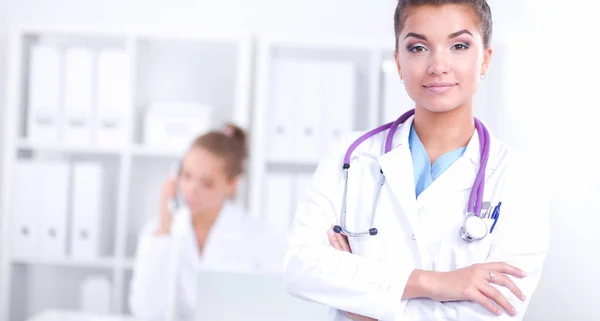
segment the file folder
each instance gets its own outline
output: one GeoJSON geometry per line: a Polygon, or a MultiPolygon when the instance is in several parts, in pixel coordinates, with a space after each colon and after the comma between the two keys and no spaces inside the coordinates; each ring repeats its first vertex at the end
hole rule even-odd
{"type": "Polygon", "coordinates": [[[92,141],[92,130],[91,123],[92,119],[93,97],[93,76],[94,56],[90,49],[76,47],[67,49],[65,53],[65,77],[64,100],[64,113],[62,137],[63,142],[68,145],[89,146],[92,141]]]}
{"type": "Polygon", "coordinates": [[[70,254],[72,258],[79,259],[92,259],[100,257],[103,244],[103,234],[102,209],[102,203],[103,180],[104,172],[100,163],[90,162],[83,162],[73,164],[72,179],[72,186],[71,209],[72,216],[71,223],[71,249],[70,254]]]}
{"type": "Polygon", "coordinates": [[[127,122],[131,121],[129,115],[132,115],[128,111],[132,108],[131,103],[130,68],[127,54],[124,50],[116,49],[106,49],[101,51],[98,57],[97,64],[96,110],[94,126],[95,130],[95,140],[97,145],[103,147],[123,146],[127,141],[127,122]]]}
{"type": "Polygon", "coordinates": [[[59,135],[61,80],[62,60],[60,51],[56,46],[44,44],[37,44],[32,46],[30,50],[29,64],[28,97],[27,138],[31,143],[52,144],[59,142],[59,135]]]}

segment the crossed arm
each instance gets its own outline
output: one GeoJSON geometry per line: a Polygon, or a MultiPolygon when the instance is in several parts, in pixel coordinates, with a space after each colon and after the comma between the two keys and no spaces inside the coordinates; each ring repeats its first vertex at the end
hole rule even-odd
{"type": "MultiPolygon", "coordinates": [[[[460,301],[465,300],[476,302],[489,311],[498,316],[504,312],[511,316],[517,315],[516,309],[502,293],[491,284],[505,287],[516,297],[522,301],[526,300],[525,295],[509,277],[509,275],[519,278],[526,278],[526,273],[509,264],[495,262],[474,265],[451,272],[438,272],[419,270],[414,270],[409,277],[402,299],[407,300],[418,298],[427,298],[442,302],[460,301]]],[[[334,232],[330,230],[328,234],[330,245],[339,251],[352,253],[346,236],[334,232]]],[[[353,321],[371,321],[376,319],[348,312],[343,313],[353,321]]]]}

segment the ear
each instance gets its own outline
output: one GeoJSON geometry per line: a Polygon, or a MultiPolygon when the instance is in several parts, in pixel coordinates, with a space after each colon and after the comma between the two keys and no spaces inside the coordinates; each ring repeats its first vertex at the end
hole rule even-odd
{"type": "Polygon", "coordinates": [[[398,73],[401,80],[403,80],[402,71],[401,69],[401,65],[399,59],[398,51],[396,50],[394,53],[394,57],[396,64],[398,73]]]}
{"type": "Polygon", "coordinates": [[[493,51],[493,49],[492,48],[488,48],[484,50],[483,59],[481,69],[481,75],[485,75],[488,72],[492,57],[493,51]]]}

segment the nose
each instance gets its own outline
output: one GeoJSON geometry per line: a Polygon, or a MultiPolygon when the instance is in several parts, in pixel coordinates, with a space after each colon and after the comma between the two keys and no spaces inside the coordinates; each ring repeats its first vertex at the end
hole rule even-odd
{"type": "Polygon", "coordinates": [[[442,50],[435,50],[430,56],[430,60],[428,72],[432,75],[436,76],[440,76],[448,73],[450,66],[446,52],[442,50]]]}

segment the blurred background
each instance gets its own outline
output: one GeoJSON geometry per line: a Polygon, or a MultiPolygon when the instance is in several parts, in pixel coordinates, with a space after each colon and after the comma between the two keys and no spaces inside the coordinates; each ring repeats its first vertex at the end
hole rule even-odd
{"type": "MultiPolygon", "coordinates": [[[[0,0],[0,108],[2,123],[0,242],[0,320],[29,321],[50,310],[64,310],[128,316],[127,300],[137,239],[146,220],[157,216],[160,190],[170,168],[181,156],[190,137],[232,121],[249,132],[251,159],[237,200],[255,216],[284,232],[290,225],[296,203],[301,199],[306,183],[329,145],[346,132],[371,128],[391,120],[412,107],[394,69],[393,0],[170,0],[0,0]],[[35,237],[41,241],[32,243],[30,235],[37,230],[52,230],[35,237]]],[[[476,97],[475,112],[499,138],[536,158],[548,172],[552,199],[553,241],[543,278],[525,320],[600,320],[600,312],[594,306],[599,297],[600,234],[594,232],[600,222],[600,172],[595,169],[598,158],[600,131],[596,123],[598,106],[599,45],[592,31],[600,28],[592,16],[598,4],[588,1],[490,0],[494,21],[492,66],[476,97]]],[[[216,303],[234,310],[236,304],[248,304],[241,300],[216,303]]]]}

